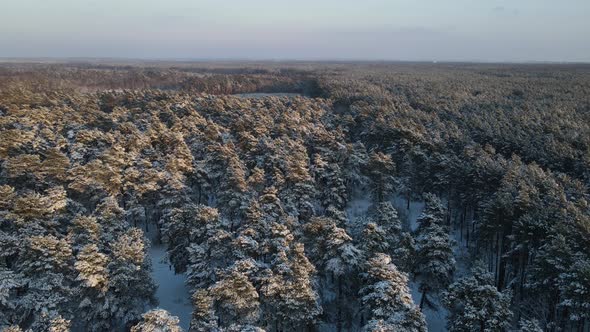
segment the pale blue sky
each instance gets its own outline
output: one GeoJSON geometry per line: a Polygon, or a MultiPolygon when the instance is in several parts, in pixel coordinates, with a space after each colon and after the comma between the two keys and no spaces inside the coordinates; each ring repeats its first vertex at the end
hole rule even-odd
{"type": "Polygon", "coordinates": [[[275,0],[62,0],[0,0],[0,57],[109,57],[198,59],[213,58],[236,59],[334,59],[519,61],[590,61],[590,0],[445,0],[301,0],[297,1],[275,0]]]}

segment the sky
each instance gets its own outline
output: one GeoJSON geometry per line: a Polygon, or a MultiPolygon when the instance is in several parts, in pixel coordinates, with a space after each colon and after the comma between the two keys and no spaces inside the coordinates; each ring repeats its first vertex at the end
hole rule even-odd
{"type": "Polygon", "coordinates": [[[357,0],[97,0],[0,0],[0,57],[68,57],[168,59],[324,60],[472,61],[517,62],[546,61],[590,62],[590,0],[357,0]]]}

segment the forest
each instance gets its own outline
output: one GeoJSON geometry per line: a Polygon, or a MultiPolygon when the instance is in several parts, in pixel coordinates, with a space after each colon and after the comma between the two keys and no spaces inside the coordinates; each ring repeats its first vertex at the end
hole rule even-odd
{"type": "Polygon", "coordinates": [[[0,62],[0,331],[89,331],[176,332],[180,331],[307,332],[317,331],[590,332],[590,65],[356,62],[243,62],[74,61],[68,62],[0,62]]]}

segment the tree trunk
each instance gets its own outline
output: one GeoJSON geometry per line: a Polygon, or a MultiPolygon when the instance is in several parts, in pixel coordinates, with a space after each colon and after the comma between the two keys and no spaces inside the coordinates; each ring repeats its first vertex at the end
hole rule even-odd
{"type": "Polygon", "coordinates": [[[447,208],[446,221],[447,225],[449,225],[450,227],[451,221],[452,210],[451,208],[450,199],[447,199],[447,208]]]}
{"type": "Polygon", "coordinates": [[[460,220],[460,243],[462,243],[463,237],[463,230],[465,218],[465,209],[464,207],[461,213],[460,220]]]}
{"type": "Polygon", "coordinates": [[[488,260],[488,270],[491,272],[493,272],[493,254],[494,256],[493,249],[493,243],[491,240],[489,245],[488,260]]]}
{"type": "Polygon", "coordinates": [[[427,291],[425,288],[422,293],[422,295],[419,307],[421,308],[419,309],[423,309],[424,304],[426,299],[427,291]]]}
{"type": "Polygon", "coordinates": [[[519,298],[521,302],[524,298],[524,291],[525,271],[526,267],[527,254],[528,249],[527,248],[523,249],[525,250],[521,249],[519,257],[520,262],[519,263],[520,275],[520,279],[518,287],[519,291],[519,298]]]}
{"type": "Polygon", "coordinates": [[[465,247],[467,248],[469,247],[470,233],[470,227],[471,226],[467,225],[466,230],[465,243],[465,247]]]}
{"type": "Polygon", "coordinates": [[[500,246],[500,234],[496,233],[495,261],[494,262],[495,266],[494,267],[494,271],[496,286],[498,285],[499,266],[501,254],[500,251],[501,251],[500,246]]]}

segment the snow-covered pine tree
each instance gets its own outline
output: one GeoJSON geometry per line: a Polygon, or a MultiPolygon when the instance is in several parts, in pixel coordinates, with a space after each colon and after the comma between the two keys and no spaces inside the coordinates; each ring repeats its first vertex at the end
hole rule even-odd
{"type": "Polygon", "coordinates": [[[376,205],[371,212],[370,215],[374,223],[378,225],[384,230],[387,235],[387,241],[390,247],[395,247],[395,243],[398,242],[402,229],[402,223],[398,216],[397,210],[394,208],[390,202],[381,202],[376,205]]]}
{"type": "Polygon", "coordinates": [[[434,223],[426,228],[420,228],[416,240],[416,258],[414,271],[420,283],[420,289],[422,293],[422,297],[420,301],[420,309],[426,304],[430,303],[427,296],[429,292],[436,291],[446,288],[452,280],[453,273],[455,269],[455,260],[453,256],[452,243],[447,233],[442,227],[434,223]]]}
{"type": "Polygon", "coordinates": [[[362,274],[363,282],[363,286],[360,291],[363,307],[363,311],[361,321],[363,324],[363,330],[370,331],[395,331],[426,332],[426,324],[424,316],[416,305],[413,303],[408,286],[408,280],[406,275],[398,270],[387,254],[379,253],[368,260],[362,274]]]}
{"type": "Polygon", "coordinates": [[[40,323],[45,314],[51,313],[53,315],[62,314],[67,315],[71,314],[67,305],[70,301],[73,292],[72,287],[74,275],[72,267],[73,257],[71,247],[66,239],[62,239],[52,235],[36,235],[28,237],[26,245],[17,262],[18,270],[26,279],[26,286],[17,298],[16,310],[24,317],[28,317],[28,321],[23,323],[33,326],[40,323]]]}
{"type": "Polygon", "coordinates": [[[61,152],[58,148],[49,148],[44,154],[45,158],[41,164],[38,172],[45,180],[59,184],[67,178],[67,171],[70,166],[70,161],[66,155],[61,152]]]}
{"type": "Polygon", "coordinates": [[[214,305],[214,300],[207,289],[199,289],[193,294],[192,298],[193,310],[190,325],[190,331],[203,332],[216,331],[218,328],[218,318],[215,314],[214,305]]]}
{"type": "Polygon", "coordinates": [[[340,167],[337,163],[332,163],[324,161],[320,155],[316,153],[313,164],[313,172],[316,184],[319,191],[319,198],[324,209],[333,208],[340,210],[344,209],[348,200],[345,180],[340,167]]]}
{"type": "Polygon", "coordinates": [[[436,224],[442,227],[445,227],[445,220],[446,210],[441,201],[436,195],[429,193],[425,193],[423,196],[425,202],[425,206],[423,211],[417,219],[418,227],[416,231],[420,233],[422,228],[428,228],[432,224],[436,224]]]}
{"type": "Polygon", "coordinates": [[[112,246],[112,257],[108,265],[109,277],[109,290],[107,294],[107,300],[113,308],[110,309],[114,317],[126,324],[134,320],[139,318],[143,310],[146,305],[152,305],[156,303],[154,296],[156,286],[150,275],[151,267],[151,262],[147,256],[147,247],[144,241],[143,232],[136,228],[132,228],[119,236],[112,246]]]}
{"type": "Polygon", "coordinates": [[[508,291],[501,292],[495,287],[493,276],[485,270],[482,264],[478,264],[472,269],[471,276],[465,277],[450,285],[448,289],[442,294],[442,302],[449,311],[448,327],[450,332],[468,332],[477,331],[482,332],[501,331],[510,327],[512,313],[510,309],[511,295],[508,291]]]}
{"type": "Polygon", "coordinates": [[[416,246],[414,238],[409,232],[402,232],[399,241],[393,249],[392,254],[394,263],[403,271],[409,273],[412,269],[416,255],[416,246]]]}
{"type": "Polygon", "coordinates": [[[189,203],[180,208],[174,208],[163,218],[162,233],[162,241],[167,244],[167,251],[170,262],[174,267],[176,273],[182,273],[186,272],[189,262],[189,256],[188,251],[190,245],[205,245],[208,239],[208,229],[213,228],[219,221],[219,215],[217,209],[201,205],[196,205],[189,203]]]}
{"type": "Polygon", "coordinates": [[[394,191],[394,183],[395,179],[394,174],[396,170],[395,164],[390,155],[379,152],[373,152],[370,156],[367,166],[367,175],[371,182],[371,187],[373,191],[374,198],[376,202],[383,202],[387,197],[390,194],[394,191]]]}
{"type": "Polygon", "coordinates": [[[207,287],[216,281],[218,272],[226,267],[233,262],[235,256],[232,250],[232,238],[230,233],[220,228],[212,228],[210,231],[210,237],[206,243],[198,244],[191,244],[188,249],[189,259],[187,273],[187,283],[192,289],[203,288],[207,287]]]}
{"type": "Polygon", "coordinates": [[[234,226],[243,213],[247,199],[246,194],[247,190],[246,175],[246,171],[244,166],[238,155],[235,151],[233,144],[228,144],[222,151],[225,166],[225,170],[218,193],[218,202],[222,213],[226,213],[231,222],[230,230],[234,231],[234,226]]]}
{"type": "Polygon", "coordinates": [[[63,318],[62,316],[55,311],[51,311],[47,312],[42,312],[38,320],[34,322],[30,329],[26,330],[29,331],[65,332],[69,332],[71,328],[71,321],[63,318]]]}
{"type": "Polygon", "coordinates": [[[127,325],[140,319],[146,305],[151,305],[155,303],[154,293],[156,288],[149,273],[151,268],[149,259],[146,258],[146,249],[142,231],[136,228],[132,228],[127,231],[117,234],[110,234],[116,238],[109,246],[108,251],[102,253],[96,245],[90,244],[84,247],[78,255],[75,265],[80,283],[77,292],[80,303],[76,312],[82,326],[89,331],[103,331],[108,330],[117,325],[127,325]]]}
{"type": "Polygon", "coordinates": [[[97,245],[101,244],[100,241],[100,237],[102,234],[102,230],[96,218],[91,216],[87,216],[77,215],[73,220],[72,226],[70,228],[68,236],[72,244],[74,251],[77,252],[87,245],[92,244],[97,245]]]}
{"type": "Polygon", "coordinates": [[[405,271],[409,271],[410,263],[410,256],[415,250],[412,236],[407,232],[402,232],[402,223],[398,216],[397,211],[390,202],[382,202],[375,205],[369,215],[371,222],[366,225],[365,230],[365,236],[372,234],[377,237],[373,241],[375,250],[372,250],[365,245],[365,251],[369,250],[368,257],[375,253],[380,252],[390,254],[397,267],[405,271]],[[377,233],[383,232],[383,241],[378,242],[378,238],[377,233]],[[370,226],[372,224],[375,226],[370,226]]]}
{"type": "Polygon", "coordinates": [[[76,258],[76,261],[74,265],[78,273],[77,280],[82,281],[85,288],[95,289],[99,292],[105,291],[108,286],[108,274],[107,269],[108,259],[107,255],[101,253],[95,244],[88,244],[81,249],[76,258]]]}
{"type": "Polygon", "coordinates": [[[559,275],[558,286],[560,290],[561,302],[558,306],[563,310],[570,316],[567,318],[583,328],[586,322],[590,320],[590,258],[581,252],[576,252],[572,258],[573,264],[569,265],[567,270],[559,275]]]}
{"type": "Polygon", "coordinates": [[[215,284],[210,287],[209,292],[214,302],[214,307],[217,308],[216,313],[220,327],[228,327],[234,324],[251,324],[257,322],[260,311],[259,310],[260,303],[259,296],[255,286],[252,283],[247,272],[237,268],[230,268],[215,284]]]}
{"type": "Polygon", "coordinates": [[[537,320],[521,319],[519,323],[519,327],[517,331],[520,332],[543,332],[543,330],[537,320]]]}
{"type": "Polygon", "coordinates": [[[351,327],[354,314],[354,306],[356,302],[358,289],[358,272],[361,262],[362,253],[354,244],[351,238],[343,228],[337,227],[337,222],[333,219],[326,217],[313,217],[304,227],[306,248],[309,256],[318,270],[321,286],[318,290],[323,303],[324,315],[338,327],[342,327],[346,322],[351,327]]]}
{"type": "Polygon", "coordinates": [[[372,257],[378,253],[390,253],[390,245],[388,240],[387,242],[388,235],[383,228],[372,222],[366,224],[362,234],[361,248],[366,257],[372,257]]]}
{"type": "Polygon", "coordinates": [[[183,330],[178,326],[179,322],[178,317],[173,316],[165,310],[161,309],[153,309],[143,314],[141,321],[132,327],[130,331],[133,332],[180,332],[183,330]]]}
{"type": "Polygon", "coordinates": [[[347,152],[344,159],[342,172],[345,179],[345,183],[349,197],[351,197],[355,190],[365,188],[367,183],[367,175],[365,175],[363,171],[365,168],[369,159],[366,148],[362,142],[355,142],[346,146],[347,152]]]}
{"type": "Polygon", "coordinates": [[[2,328],[18,322],[22,314],[22,308],[19,302],[20,297],[18,293],[18,290],[25,286],[28,280],[22,275],[4,267],[0,267],[0,328],[2,328]]]}
{"type": "Polygon", "coordinates": [[[305,255],[303,244],[295,243],[292,247],[290,254],[289,270],[281,273],[284,288],[283,291],[276,295],[281,299],[275,303],[278,303],[277,314],[281,327],[285,329],[295,330],[312,326],[322,311],[316,291],[313,286],[313,276],[315,272],[315,268],[309,261],[305,255]]]}
{"type": "Polygon", "coordinates": [[[455,261],[452,248],[452,242],[444,225],[445,210],[439,198],[432,194],[424,194],[425,204],[425,209],[417,220],[418,226],[415,235],[415,252],[416,258],[413,265],[413,270],[420,284],[420,289],[422,293],[422,297],[420,303],[420,308],[423,308],[425,304],[430,304],[428,297],[429,292],[446,288],[452,280],[453,273],[455,269],[455,261]]]}

